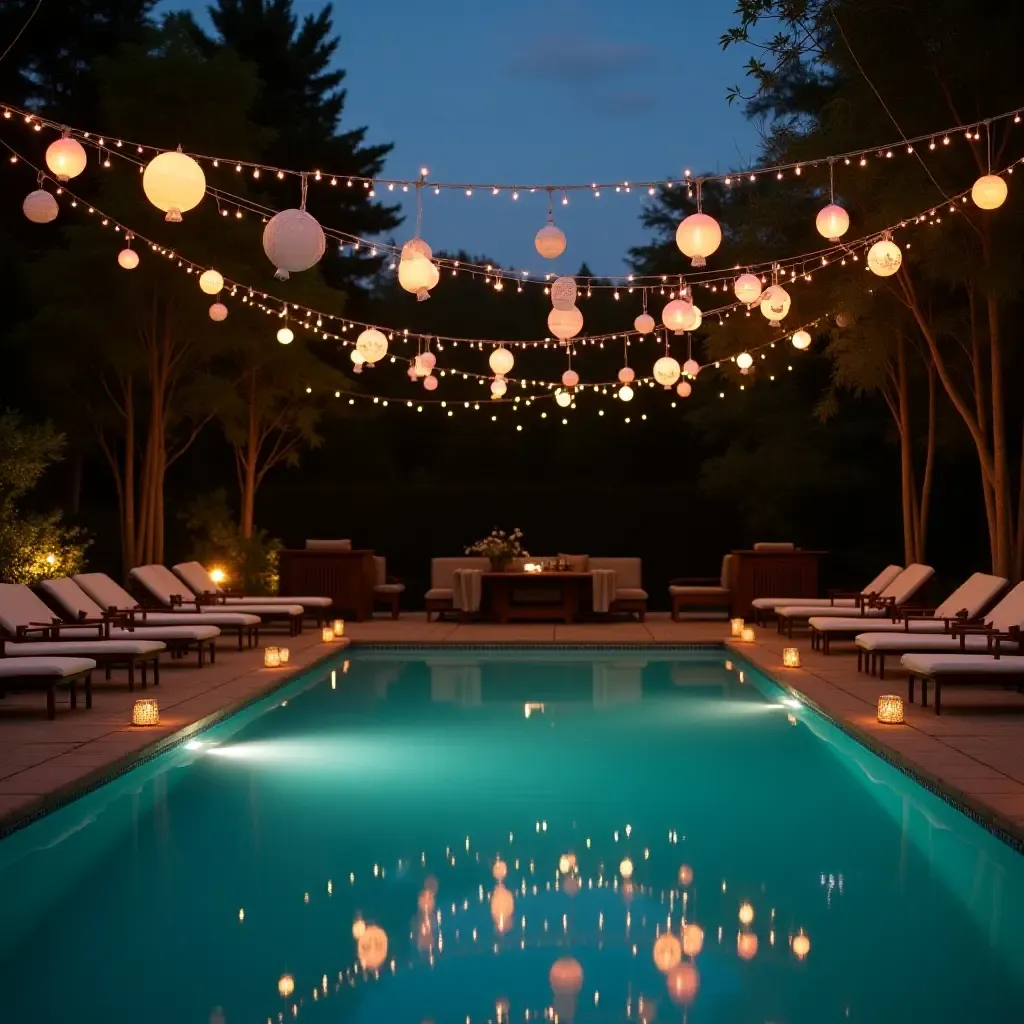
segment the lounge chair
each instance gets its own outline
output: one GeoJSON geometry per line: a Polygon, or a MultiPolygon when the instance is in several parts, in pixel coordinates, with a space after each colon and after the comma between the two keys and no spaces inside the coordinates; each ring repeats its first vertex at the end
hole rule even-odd
{"type": "Polygon", "coordinates": [[[200,596],[204,603],[232,607],[243,605],[301,605],[307,616],[313,618],[318,626],[322,625],[332,606],[331,598],[307,596],[298,597],[262,596],[248,596],[223,590],[210,575],[202,564],[196,561],[175,564],[171,569],[186,585],[195,594],[200,596]]]}
{"type": "Polygon", "coordinates": [[[92,705],[91,672],[97,667],[95,660],[78,657],[8,657],[4,640],[0,638],[0,699],[8,692],[20,692],[26,690],[45,689],[47,698],[47,718],[53,720],[56,714],[56,688],[65,686],[69,688],[70,705],[72,709],[77,708],[77,683],[83,681],[85,696],[85,706],[88,710],[92,705]]]}
{"type": "MultiPolygon", "coordinates": [[[[895,618],[900,608],[908,603],[934,574],[934,568],[915,562],[906,568],[898,575],[877,595],[869,595],[857,598],[854,616],[866,618],[895,618]]],[[[783,606],[775,609],[779,630],[791,637],[795,624],[806,624],[812,617],[833,616],[838,617],[851,616],[851,610],[846,608],[829,608],[801,604],[794,606],[783,606]]]]}
{"type": "Polygon", "coordinates": [[[768,613],[773,613],[777,608],[787,606],[820,607],[835,607],[855,609],[860,601],[882,592],[903,570],[902,566],[893,564],[887,566],[859,592],[854,593],[847,590],[830,590],[828,596],[814,599],[765,597],[753,599],[752,604],[756,624],[764,624],[768,613]]]}
{"type": "MultiPolygon", "coordinates": [[[[914,702],[915,681],[919,679],[922,685],[922,707],[927,706],[928,682],[934,683],[934,706],[936,715],[941,714],[941,690],[943,685],[988,685],[1013,686],[1020,691],[1024,685],[1024,656],[1001,656],[998,642],[994,654],[929,654],[909,653],[902,656],[901,663],[908,671],[908,700],[914,702]]],[[[1014,639],[1008,638],[1013,649],[1021,649],[1019,631],[1014,639]]]]}
{"type": "Polygon", "coordinates": [[[961,653],[993,653],[995,637],[1001,634],[1011,635],[1014,629],[1024,628],[1024,583],[1020,583],[1006,594],[985,616],[979,624],[952,622],[944,632],[920,632],[915,621],[911,626],[912,632],[892,631],[878,631],[873,623],[871,631],[858,634],[855,640],[858,651],[858,668],[884,678],[885,657],[911,653],[955,655],[961,653]]]}
{"type": "Polygon", "coordinates": [[[198,667],[203,668],[207,652],[212,664],[215,660],[215,641],[222,631],[213,624],[176,624],[171,625],[135,624],[130,613],[122,614],[105,611],[95,602],[70,578],[42,581],[40,589],[53,606],[61,613],[69,624],[84,621],[109,621],[106,637],[116,639],[156,640],[164,642],[174,658],[180,657],[192,648],[197,651],[198,667]]]}
{"type": "Polygon", "coordinates": [[[109,620],[64,623],[24,584],[0,584],[0,626],[8,634],[7,647],[9,655],[21,657],[80,657],[93,660],[104,669],[108,680],[113,667],[125,667],[128,673],[129,691],[134,690],[136,668],[140,669],[142,687],[147,685],[147,670],[152,667],[154,685],[159,685],[159,656],[167,647],[162,641],[115,638],[108,638],[109,620]]]}
{"type": "MultiPolygon", "coordinates": [[[[879,621],[870,626],[870,632],[896,632],[939,633],[948,632],[952,622],[963,624],[976,621],[980,615],[1006,587],[1008,582],[1005,578],[976,572],[938,606],[933,608],[902,606],[897,617],[879,621]]],[[[812,646],[822,650],[826,655],[830,653],[830,645],[837,640],[852,639],[865,631],[864,619],[860,616],[815,615],[808,620],[812,634],[812,646]]]]}
{"type": "Polygon", "coordinates": [[[386,557],[374,555],[375,573],[375,583],[373,589],[373,599],[375,605],[385,605],[390,611],[392,619],[397,619],[399,615],[401,595],[405,592],[405,585],[399,580],[387,575],[386,557]]]}

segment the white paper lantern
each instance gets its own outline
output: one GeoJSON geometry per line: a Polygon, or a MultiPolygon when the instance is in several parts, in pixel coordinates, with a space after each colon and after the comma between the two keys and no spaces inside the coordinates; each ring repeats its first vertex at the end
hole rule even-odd
{"type": "Polygon", "coordinates": [[[373,328],[369,328],[362,331],[357,338],[355,350],[362,356],[364,361],[372,365],[384,357],[388,350],[388,341],[386,336],[381,332],[373,328]]]}
{"type": "Polygon", "coordinates": [[[657,360],[654,365],[653,372],[654,379],[660,384],[666,387],[671,387],[680,377],[680,367],[678,362],[670,356],[663,356],[657,360]]]}
{"type": "Polygon", "coordinates": [[[514,365],[514,357],[510,350],[500,347],[491,351],[488,361],[490,368],[494,374],[501,376],[505,376],[511,371],[514,365]]]}
{"type": "Polygon", "coordinates": [[[736,363],[741,371],[748,371],[753,364],[753,357],[747,352],[741,352],[736,359],[736,363]]]}
{"type": "Polygon", "coordinates": [[[551,222],[539,230],[535,238],[535,248],[541,256],[548,259],[554,259],[561,255],[566,249],[566,239],[564,233],[551,222]]]}
{"type": "Polygon", "coordinates": [[[700,366],[697,361],[690,358],[683,363],[682,370],[683,374],[693,378],[696,378],[700,371],[700,366]]]}
{"type": "Polygon", "coordinates": [[[559,277],[553,283],[550,290],[550,298],[555,309],[566,310],[572,308],[575,304],[578,293],[578,289],[575,279],[571,277],[559,277]]]}
{"type": "Polygon", "coordinates": [[[422,239],[417,237],[410,240],[403,245],[401,252],[401,260],[410,259],[416,256],[420,256],[429,260],[432,259],[432,248],[422,239]]]}
{"type": "Polygon", "coordinates": [[[811,335],[806,330],[798,330],[792,337],[792,343],[795,348],[799,350],[804,350],[808,348],[812,341],[811,335]]]}
{"type": "Polygon", "coordinates": [[[637,332],[643,335],[648,334],[655,330],[656,322],[652,316],[645,311],[637,317],[634,322],[634,327],[637,332]]]}
{"type": "Polygon", "coordinates": [[[420,364],[430,373],[436,366],[436,355],[428,350],[424,352],[419,356],[420,364]]]}
{"type": "Polygon", "coordinates": [[[867,261],[869,269],[878,276],[887,277],[896,274],[900,268],[902,261],[902,253],[898,246],[890,239],[882,239],[874,244],[868,252],[867,261]]]}
{"type": "Polygon", "coordinates": [[[683,299],[675,299],[666,304],[662,312],[662,321],[665,326],[677,334],[681,334],[688,330],[691,330],[696,320],[692,303],[683,299]]]}
{"type": "Polygon", "coordinates": [[[134,269],[139,265],[140,259],[138,253],[130,248],[125,248],[120,251],[117,258],[119,264],[123,269],[130,270],[134,269]]]}
{"type": "Polygon", "coordinates": [[[555,391],[555,401],[560,407],[565,408],[571,405],[573,399],[571,393],[561,389],[555,391]]]}
{"type": "Polygon", "coordinates": [[[848,213],[838,204],[832,203],[825,207],[816,216],[816,227],[819,233],[831,242],[838,242],[848,229],[850,222],[848,213]]]}
{"type": "Polygon", "coordinates": [[[583,329],[583,317],[577,306],[573,306],[568,309],[553,309],[549,314],[547,320],[548,328],[555,337],[564,341],[575,337],[583,329]]]}
{"type": "Polygon", "coordinates": [[[171,222],[181,222],[182,214],[196,207],[205,195],[206,185],[205,176],[201,167],[195,160],[179,151],[159,154],[147,165],[143,174],[143,190],[150,203],[166,213],[165,220],[171,222]]]}
{"type": "Polygon", "coordinates": [[[497,377],[491,383],[490,388],[491,394],[493,398],[501,398],[507,391],[507,383],[502,377],[497,377]]]}
{"type": "Polygon", "coordinates": [[[407,375],[409,379],[414,381],[418,379],[418,374],[417,374],[415,365],[411,364],[407,371],[407,375]]]}
{"type": "Polygon", "coordinates": [[[577,386],[579,382],[579,376],[577,372],[571,369],[567,369],[562,375],[561,380],[564,387],[573,388],[577,386]]]}
{"type": "Polygon", "coordinates": [[[694,304],[692,307],[694,319],[692,325],[687,329],[691,331],[697,330],[702,325],[703,315],[699,307],[694,304]]]}
{"type": "Polygon", "coordinates": [[[624,384],[618,391],[618,398],[622,401],[626,402],[631,401],[634,396],[633,389],[628,384],[624,384]]]}
{"type": "Polygon", "coordinates": [[[734,285],[734,293],[740,302],[750,306],[759,301],[762,293],[761,281],[753,274],[745,273],[738,278],[734,285]]]}
{"type": "Polygon", "coordinates": [[[224,280],[221,274],[214,269],[208,269],[199,277],[199,285],[202,291],[209,295],[215,295],[221,291],[224,285],[224,280]]]}
{"type": "Polygon", "coordinates": [[[263,234],[263,248],[268,258],[277,269],[274,276],[279,280],[288,280],[291,273],[297,273],[310,269],[322,258],[326,249],[326,238],[322,228],[315,218],[305,210],[292,208],[281,211],[274,215],[266,225],[263,234]]]}
{"type": "Polygon", "coordinates": [[[364,356],[354,347],[350,352],[350,359],[354,366],[361,368],[366,361],[364,356]]]}
{"type": "Polygon", "coordinates": [[[981,209],[988,210],[996,209],[1003,205],[1007,197],[1008,189],[1006,182],[1001,176],[988,174],[981,177],[974,183],[971,193],[973,202],[981,209]]]}
{"type": "Polygon", "coordinates": [[[87,163],[86,151],[78,141],[68,136],[64,136],[50,144],[45,153],[45,161],[49,169],[59,181],[66,182],[71,178],[78,176],[85,170],[87,163]]]}
{"type": "Polygon", "coordinates": [[[721,244],[722,234],[719,224],[713,217],[703,213],[696,213],[685,218],[677,228],[676,237],[677,246],[687,256],[692,257],[691,266],[701,267],[706,265],[706,257],[714,253],[721,244]]]}
{"type": "Polygon", "coordinates": [[[432,261],[422,256],[415,255],[410,258],[401,260],[398,269],[398,277],[400,286],[406,291],[416,295],[419,301],[423,301],[429,298],[429,291],[439,282],[439,272],[432,261]]]}
{"type": "Polygon", "coordinates": [[[633,382],[635,378],[635,371],[630,366],[623,366],[618,372],[618,381],[624,384],[629,384],[633,382]]]}
{"type": "Polygon", "coordinates": [[[294,333],[289,327],[283,327],[277,331],[277,340],[280,344],[285,345],[291,344],[294,339],[294,333]]]}
{"type": "Polygon", "coordinates": [[[784,319],[791,307],[791,298],[788,292],[780,285],[770,285],[762,294],[760,302],[760,308],[763,315],[770,321],[777,323],[784,319]]]}
{"type": "Polygon", "coordinates": [[[208,312],[210,319],[216,322],[222,322],[228,317],[228,308],[223,303],[215,302],[209,308],[208,312]]]}
{"type": "Polygon", "coordinates": [[[687,381],[683,380],[678,383],[676,389],[677,395],[682,398],[686,398],[690,396],[692,392],[692,385],[687,381]]]}
{"type": "Polygon", "coordinates": [[[28,194],[23,202],[23,213],[31,222],[39,224],[50,223],[58,216],[59,208],[56,199],[47,191],[40,189],[28,194]]]}
{"type": "Polygon", "coordinates": [[[431,391],[436,390],[439,385],[438,378],[432,375],[428,375],[423,380],[423,385],[426,390],[431,391]]]}

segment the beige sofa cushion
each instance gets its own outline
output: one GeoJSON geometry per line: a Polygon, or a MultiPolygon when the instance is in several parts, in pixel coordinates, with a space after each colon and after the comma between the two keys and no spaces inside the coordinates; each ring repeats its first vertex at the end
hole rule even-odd
{"type": "Polygon", "coordinates": [[[620,588],[616,589],[615,600],[636,601],[647,601],[648,595],[646,591],[641,588],[620,588]]]}
{"type": "Polygon", "coordinates": [[[434,587],[427,591],[425,598],[428,601],[442,601],[453,602],[454,598],[454,590],[450,588],[438,588],[434,587]]]}
{"type": "Polygon", "coordinates": [[[352,549],[352,543],[350,539],[336,540],[328,540],[306,539],[306,549],[309,550],[329,552],[350,552],[352,549]]]}
{"type": "Polygon", "coordinates": [[[432,558],[431,563],[431,589],[442,588],[450,591],[454,590],[454,572],[459,569],[473,569],[488,573],[492,567],[488,558],[477,556],[463,556],[461,557],[450,557],[432,558]]]}
{"type": "Polygon", "coordinates": [[[588,567],[590,571],[601,569],[609,569],[616,572],[616,584],[618,589],[642,589],[642,562],[640,558],[626,557],[590,557],[588,567]]]}

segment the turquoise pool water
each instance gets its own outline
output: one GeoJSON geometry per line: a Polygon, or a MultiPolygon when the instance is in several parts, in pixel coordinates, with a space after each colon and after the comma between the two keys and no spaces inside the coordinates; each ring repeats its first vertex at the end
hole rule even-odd
{"type": "Polygon", "coordinates": [[[123,1024],[278,1024],[289,1021],[401,1024],[519,1021],[832,1022],[1009,1022],[1024,1019],[1024,858],[857,744],[751,669],[714,651],[367,651],[340,659],[0,843],[0,1021],[123,1024]]]}

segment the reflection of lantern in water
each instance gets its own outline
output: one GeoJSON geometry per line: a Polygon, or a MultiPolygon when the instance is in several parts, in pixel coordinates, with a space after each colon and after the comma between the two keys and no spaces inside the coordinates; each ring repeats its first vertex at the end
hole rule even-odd
{"type": "Polygon", "coordinates": [[[496,881],[501,882],[506,878],[508,869],[507,864],[500,858],[498,858],[493,865],[492,874],[496,881]]]}
{"type": "Polygon", "coordinates": [[[428,875],[424,882],[424,890],[436,896],[438,889],[438,882],[435,876],[428,875]]]}
{"type": "Polygon", "coordinates": [[[357,956],[362,966],[366,969],[377,969],[383,964],[387,956],[388,942],[386,932],[377,925],[369,925],[358,940],[357,949],[357,956]]]}
{"type": "Polygon", "coordinates": [[[571,868],[571,864],[569,856],[567,854],[563,854],[560,858],[559,863],[559,870],[561,874],[567,874],[571,868]]]}
{"type": "Polygon", "coordinates": [[[792,944],[793,953],[797,958],[801,960],[805,958],[809,952],[811,943],[801,928],[801,930],[798,935],[794,937],[792,944]]]}
{"type": "Polygon", "coordinates": [[[433,935],[431,918],[426,915],[422,915],[419,920],[417,928],[417,947],[422,951],[427,951],[432,948],[434,939],[433,935]]]}
{"type": "Polygon", "coordinates": [[[656,1018],[656,1004],[649,999],[645,999],[641,994],[638,1001],[637,1012],[637,1019],[643,1024],[650,1024],[656,1018]]]}
{"type": "Polygon", "coordinates": [[[682,865],[679,870],[678,878],[681,885],[685,887],[691,883],[693,879],[693,873],[692,868],[687,865],[682,865]]]}
{"type": "Polygon", "coordinates": [[[575,896],[578,892],[580,886],[578,878],[574,875],[568,875],[563,882],[562,887],[564,892],[571,897],[575,896]]]}
{"type": "Polygon", "coordinates": [[[514,912],[515,902],[513,895],[507,888],[499,884],[491,895],[490,908],[495,927],[500,932],[506,932],[512,927],[512,916],[514,912]]]}
{"type": "Polygon", "coordinates": [[[702,928],[698,925],[694,924],[687,924],[682,931],[682,949],[685,954],[690,957],[695,957],[700,953],[703,945],[704,935],[702,928]]]}
{"type": "Polygon", "coordinates": [[[634,894],[634,884],[630,881],[625,881],[621,888],[621,892],[624,902],[628,903],[632,901],[634,894]]]}
{"type": "Polygon", "coordinates": [[[627,857],[622,860],[619,867],[620,874],[625,879],[631,879],[633,872],[633,863],[630,858],[627,857]]]}
{"type": "Polygon", "coordinates": [[[680,963],[682,952],[682,947],[679,940],[670,933],[664,933],[654,942],[653,953],[654,963],[661,972],[667,973],[680,963]]]}
{"type": "Polygon", "coordinates": [[[497,1021],[500,1023],[508,1020],[509,1008],[509,1003],[507,999],[501,998],[495,1003],[495,1014],[497,1021]]]}
{"type": "Polygon", "coordinates": [[[743,959],[748,960],[753,959],[756,954],[758,946],[758,940],[755,934],[748,932],[740,932],[737,937],[737,953],[743,959]]]}
{"type": "Polygon", "coordinates": [[[357,940],[362,937],[366,930],[366,926],[365,921],[359,918],[354,921],[352,928],[352,932],[353,938],[357,940]]]}
{"type": "Polygon", "coordinates": [[[278,981],[278,991],[282,998],[287,998],[293,993],[295,986],[293,977],[289,974],[283,974],[278,981]]]}
{"type": "Polygon", "coordinates": [[[676,1006],[691,1003],[696,996],[699,988],[699,972],[694,965],[687,963],[681,963],[668,974],[666,979],[669,997],[676,1006]]]}
{"type": "Polygon", "coordinates": [[[418,906],[420,911],[425,914],[432,912],[435,906],[435,900],[434,893],[429,890],[425,889],[419,893],[418,902],[418,906]]]}
{"type": "Polygon", "coordinates": [[[738,916],[740,922],[745,925],[751,924],[754,918],[754,910],[751,904],[747,902],[745,902],[740,906],[738,916]]]}
{"type": "Polygon", "coordinates": [[[580,964],[572,957],[564,957],[557,960],[552,966],[549,973],[549,980],[552,990],[558,995],[577,995],[581,989],[583,982],[583,970],[580,964]]]}

